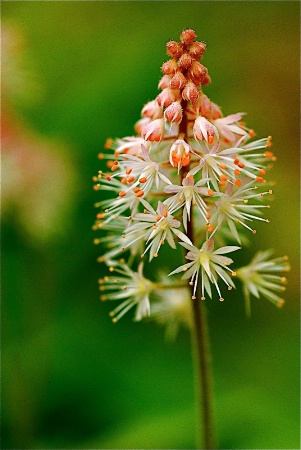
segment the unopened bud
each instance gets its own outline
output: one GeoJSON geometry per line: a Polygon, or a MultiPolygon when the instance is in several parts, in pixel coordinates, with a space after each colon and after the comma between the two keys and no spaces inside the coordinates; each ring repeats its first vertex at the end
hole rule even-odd
{"type": "Polygon", "coordinates": [[[199,96],[199,92],[197,88],[193,82],[189,81],[186,85],[182,93],[182,98],[185,100],[189,101],[193,104],[198,100],[199,96]]]}
{"type": "Polygon", "coordinates": [[[174,102],[168,107],[167,107],[164,113],[164,119],[170,122],[174,122],[178,123],[181,122],[182,118],[182,108],[180,104],[180,102],[176,101],[178,102],[174,102]]]}
{"type": "Polygon", "coordinates": [[[176,59],[178,59],[183,53],[183,46],[179,43],[175,41],[169,41],[166,45],[166,50],[168,55],[176,59]]]}
{"type": "Polygon", "coordinates": [[[181,97],[180,90],[176,89],[166,88],[162,90],[162,92],[156,97],[157,103],[161,106],[168,107],[172,103],[175,101],[180,100],[181,97]]]}
{"type": "Polygon", "coordinates": [[[187,81],[185,77],[181,72],[177,72],[172,78],[170,82],[170,87],[173,89],[183,89],[187,81]]]}
{"type": "Polygon", "coordinates": [[[213,102],[211,102],[211,120],[215,120],[222,117],[222,113],[221,110],[218,105],[213,102]]]}
{"type": "Polygon", "coordinates": [[[185,43],[187,45],[191,45],[196,37],[196,34],[194,30],[190,29],[186,29],[181,33],[180,38],[181,42],[185,43]]]}
{"type": "Polygon", "coordinates": [[[184,68],[186,69],[190,67],[193,61],[193,59],[188,53],[184,53],[180,58],[178,62],[179,67],[184,68]]]}
{"type": "Polygon", "coordinates": [[[190,68],[188,69],[187,74],[189,77],[197,86],[203,83],[203,79],[207,73],[207,71],[206,67],[197,61],[194,61],[190,68]]]}
{"type": "Polygon", "coordinates": [[[172,77],[171,75],[164,75],[160,80],[158,84],[158,89],[162,89],[162,90],[169,87],[170,83],[170,81],[172,77]]]}
{"type": "Polygon", "coordinates": [[[211,144],[213,143],[215,136],[218,138],[218,133],[217,128],[208,121],[205,117],[199,116],[195,120],[193,128],[194,136],[196,140],[204,140],[211,144]]]}
{"type": "Polygon", "coordinates": [[[156,100],[155,100],[148,102],[143,108],[141,112],[142,115],[148,117],[152,119],[157,119],[162,117],[163,116],[163,112],[162,107],[159,106],[156,100]]]}
{"type": "Polygon", "coordinates": [[[178,65],[176,61],[174,60],[169,60],[162,65],[161,70],[164,74],[169,75],[174,74],[178,69],[178,65]]]}
{"type": "Polygon", "coordinates": [[[191,155],[192,149],[190,145],[182,139],[177,139],[171,147],[170,152],[170,162],[173,167],[177,167],[180,170],[182,166],[187,166],[190,162],[191,155]]]}
{"type": "Polygon", "coordinates": [[[164,120],[162,119],[157,119],[152,121],[148,124],[143,127],[141,133],[142,137],[147,141],[153,141],[160,142],[164,134],[164,120]]]}
{"type": "Polygon", "coordinates": [[[198,59],[202,56],[206,49],[206,45],[205,43],[196,41],[196,42],[193,43],[189,49],[189,53],[193,58],[198,59]]]}
{"type": "Polygon", "coordinates": [[[206,86],[207,85],[211,83],[211,78],[208,73],[206,73],[202,81],[202,85],[206,86]]]}
{"type": "Polygon", "coordinates": [[[137,134],[141,134],[143,127],[147,125],[151,122],[151,119],[149,117],[145,117],[136,122],[134,126],[134,129],[137,134]]]}

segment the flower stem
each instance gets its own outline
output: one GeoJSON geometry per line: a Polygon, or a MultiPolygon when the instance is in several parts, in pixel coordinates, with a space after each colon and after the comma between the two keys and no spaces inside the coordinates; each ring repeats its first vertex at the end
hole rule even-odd
{"type": "Polygon", "coordinates": [[[198,413],[200,417],[198,425],[199,435],[202,433],[202,438],[203,446],[199,448],[210,449],[216,449],[215,425],[214,420],[212,382],[211,360],[207,322],[205,305],[200,299],[200,293],[198,293],[197,298],[192,301],[193,318],[194,322],[193,336],[193,345],[195,368],[196,390],[198,413]]]}
{"type": "MultiPolygon", "coordinates": [[[[210,449],[217,449],[215,433],[215,427],[213,405],[212,378],[211,359],[207,321],[205,305],[201,298],[200,284],[198,282],[196,298],[192,298],[193,323],[192,340],[193,354],[195,367],[196,393],[198,416],[198,436],[203,445],[197,448],[210,449]]],[[[188,131],[187,102],[182,102],[184,114],[179,129],[179,134],[183,134],[183,138],[187,138],[188,131]]],[[[192,242],[194,242],[194,237],[193,214],[191,214],[191,218],[187,224],[187,235],[192,242]]],[[[182,169],[182,179],[187,175],[190,165],[182,169]]]]}

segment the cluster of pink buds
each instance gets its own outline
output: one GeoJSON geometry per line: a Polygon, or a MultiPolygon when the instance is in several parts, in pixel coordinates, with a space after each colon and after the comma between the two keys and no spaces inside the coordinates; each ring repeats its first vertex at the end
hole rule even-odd
{"type": "MultiPolygon", "coordinates": [[[[210,100],[203,92],[203,87],[211,81],[206,67],[200,62],[206,50],[206,43],[196,40],[196,33],[189,28],[180,34],[180,42],[170,41],[165,46],[170,59],[162,65],[163,76],[159,82],[160,93],[142,108],[140,120],[135,124],[136,135],[114,140],[108,139],[104,148],[114,152],[110,155],[107,151],[98,157],[106,162],[106,170],[101,170],[95,178],[95,189],[107,194],[96,206],[101,209],[96,218],[94,230],[105,230],[106,235],[95,239],[96,244],[102,244],[107,250],[100,258],[113,274],[100,279],[101,299],[125,299],[113,312],[115,322],[129,309],[136,306],[136,320],[152,314],[152,303],[157,316],[162,300],[162,289],[191,289],[191,298],[197,301],[213,297],[213,290],[217,292],[220,300],[224,300],[220,285],[221,281],[229,291],[236,287],[233,280],[237,272],[242,283],[245,295],[265,296],[280,307],[284,301],[275,292],[284,290],[284,278],[267,274],[260,276],[261,264],[255,265],[257,273],[247,267],[233,271],[230,267],[234,260],[224,255],[241,248],[243,231],[248,230],[255,234],[254,221],[270,222],[262,214],[263,210],[270,207],[264,201],[272,192],[266,176],[276,158],[271,150],[272,140],[270,136],[264,139],[252,140],[256,134],[244,124],[242,112],[224,116],[219,106],[210,100]],[[171,283],[166,280],[148,280],[143,273],[146,263],[140,259],[149,256],[149,262],[158,257],[163,247],[169,247],[169,252],[186,249],[186,263],[172,269],[170,276],[182,272],[182,279],[171,283]],[[256,280],[260,280],[260,286],[256,286],[256,280]],[[235,242],[240,245],[227,245],[235,242]]],[[[288,270],[286,260],[273,259],[269,266],[269,271],[288,270]]],[[[175,261],[170,254],[170,262],[175,261]]],[[[164,304],[162,311],[167,311],[164,304]]]]}

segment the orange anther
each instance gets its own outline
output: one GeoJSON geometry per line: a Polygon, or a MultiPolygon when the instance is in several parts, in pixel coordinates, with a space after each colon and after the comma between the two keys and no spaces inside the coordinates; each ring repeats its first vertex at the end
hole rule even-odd
{"type": "Polygon", "coordinates": [[[190,173],[189,178],[192,180],[194,180],[194,176],[191,174],[190,173]]]}
{"type": "Polygon", "coordinates": [[[129,167],[126,171],[126,174],[129,175],[132,171],[131,167],[130,169],[129,167]]]}
{"type": "Polygon", "coordinates": [[[116,165],[114,164],[111,168],[112,171],[116,171],[118,169],[118,165],[116,165]]]}
{"type": "Polygon", "coordinates": [[[98,155],[98,159],[103,159],[104,158],[104,154],[103,153],[99,153],[98,155]]]}
{"type": "Polygon", "coordinates": [[[208,137],[208,143],[211,144],[212,144],[214,140],[214,136],[210,135],[208,137]]]}
{"type": "Polygon", "coordinates": [[[211,233],[214,229],[214,226],[213,225],[209,225],[208,227],[208,231],[211,233]]]}
{"type": "Polygon", "coordinates": [[[140,188],[135,188],[133,189],[134,193],[136,193],[140,191],[140,188]]]}
{"type": "Polygon", "coordinates": [[[210,196],[214,196],[214,194],[213,190],[209,188],[208,191],[208,195],[210,196]]]}
{"type": "Polygon", "coordinates": [[[211,215],[209,212],[207,215],[206,213],[206,219],[210,219],[211,215]]]}
{"type": "Polygon", "coordinates": [[[257,183],[258,182],[264,183],[266,181],[261,177],[257,176],[256,179],[257,183]]]}
{"type": "Polygon", "coordinates": [[[234,162],[235,165],[238,165],[239,163],[239,159],[235,158],[233,162],[234,162]]]}
{"type": "Polygon", "coordinates": [[[268,158],[272,158],[274,156],[273,152],[269,151],[266,151],[264,154],[264,156],[268,158]]]}
{"type": "Polygon", "coordinates": [[[265,176],[266,175],[266,171],[264,169],[260,169],[259,172],[261,175],[265,176]]]}
{"type": "Polygon", "coordinates": [[[255,136],[255,131],[252,129],[249,130],[249,135],[251,138],[255,136]]]}
{"type": "Polygon", "coordinates": [[[120,197],[124,197],[126,194],[126,192],[125,191],[121,191],[119,194],[120,197]]]}
{"type": "Polygon", "coordinates": [[[225,184],[225,182],[223,181],[219,181],[219,185],[222,186],[226,185],[225,184]]]}
{"type": "Polygon", "coordinates": [[[241,186],[241,181],[242,180],[238,179],[236,180],[235,181],[235,185],[239,187],[241,186]]]}
{"type": "Polygon", "coordinates": [[[240,162],[236,165],[238,165],[238,167],[242,168],[240,169],[244,168],[244,164],[241,162],[240,162]]]}
{"type": "Polygon", "coordinates": [[[227,176],[222,174],[220,177],[220,180],[223,181],[227,181],[228,177],[227,176]]]}
{"type": "Polygon", "coordinates": [[[111,168],[114,164],[115,163],[111,160],[110,160],[106,163],[107,167],[111,168]]]}
{"type": "Polygon", "coordinates": [[[239,176],[241,172],[240,171],[239,169],[235,169],[234,172],[235,175],[239,176]]]}
{"type": "Polygon", "coordinates": [[[133,176],[131,176],[127,178],[127,182],[130,183],[132,183],[135,179],[135,177],[133,176]]]}
{"type": "Polygon", "coordinates": [[[222,169],[226,169],[227,165],[226,167],[226,164],[222,163],[221,165],[220,163],[220,168],[222,169]]]}
{"type": "Polygon", "coordinates": [[[106,176],[106,180],[109,181],[111,181],[111,177],[110,176],[106,176]]]}
{"type": "Polygon", "coordinates": [[[188,155],[183,158],[182,158],[181,162],[182,166],[185,166],[189,165],[190,161],[190,154],[188,155]]]}
{"type": "Polygon", "coordinates": [[[166,218],[168,215],[167,211],[164,211],[163,216],[164,217],[166,218]]]}
{"type": "Polygon", "coordinates": [[[156,218],[156,222],[157,222],[163,217],[161,216],[157,216],[156,218]]]}
{"type": "Polygon", "coordinates": [[[113,139],[112,138],[108,138],[105,143],[104,146],[104,148],[109,149],[111,148],[113,143],[113,139]]]}
{"type": "Polygon", "coordinates": [[[136,194],[137,197],[142,197],[144,195],[144,191],[143,190],[139,190],[136,194]]]}
{"type": "Polygon", "coordinates": [[[139,179],[140,184],[141,183],[145,183],[147,180],[147,178],[145,177],[143,177],[139,179]]]}
{"type": "Polygon", "coordinates": [[[102,219],[106,216],[102,213],[98,213],[96,216],[97,219],[102,219]]]}
{"type": "Polygon", "coordinates": [[[122,184],[126,184],[127,182],[127,178],[122,178],[121,181],[122,184]]]}

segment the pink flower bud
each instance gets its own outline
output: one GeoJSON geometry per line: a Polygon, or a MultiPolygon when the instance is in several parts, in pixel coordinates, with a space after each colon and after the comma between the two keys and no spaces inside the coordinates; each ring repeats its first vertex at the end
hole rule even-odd
{"type": "Polygon", "coordinates": [[[206,73],[202,81],[202,85],[205,85],[203,86],[210,84],[211,82],[211,78],[208,73],[206,73]]]}
{"type": "Polygon", "coordinates": [[[177,123],[181,122],[183,113],[182,108],[180,104],[180,102],[176,101],[178,102],[174,102],[168,107],[167,107],[164,113],[164,119],[170,122],[175,122],[177,123]]]}
{"type": "Polygon", "coordinates": [[[162,119],[157,119],[152,121],[148,124],[143,127],[141,133],[142,137],[147,141],[153,141],[160,142],[164,135],[164,120],[162,119]]]}
{"type": "Polygon", "coordinates": [[[170,150],[170,163],[173,167],[177,167],[179,169],[183,166],[187,166],[190,162],[191,154],[192,150],[191,146],[182,139],[177,139],[171,147],[170,150]]]}
{"type": "Polygon", "coordinates": [[[222,113],[221,110],[218,105],[217,105],[213,102],[211,102],[211,120],[215,120],[222,117],[222,113]]]}
{"type": "Polygon", "coordinates": [[[163,115],[163,108],[159,106],[156,100],[154,100],[149,102],[143,107],[143,108],[141,112],[142,115],[148,117],[152,119],[157,119],[162,117],[163,115]]]}
{"type": "Polygon", "coordinates": [[[208,121],[205,117],[199,116],[195,120],[194,124],[193,129],[194,136],[196,140],[204,140],[211,144],[213,143],[215,136],[218,138],[218,133],[217,128],[208,121]]]}
{"type": "Polygon", "coordinates": [[[181,72],[177,72],[172,78],[170,82],[170,87],[173,89],[183,89],[187,81],[185,77],[181,72]]]}
{"type": "Polygon", "coordinates": [[[193,61],[193,59],[188,53],[184,53],[180,58],[178,62],[179,66],[180,67],[186,69],[190,67],[193,61]]]}
{"type": "Polygon", "coordinates": [[[175,101],[180,100],[181,96],[180,94],[180,90],[176,90],[169,88],[164,88],[161,93],[157,96],[156,100],[160,107],[161,106],[168,107],[168,106],[175,101]]]}
{"type": "Polygon", "coordinates": [[[162,65],[161,70],[164,74],[170,75],[175,73],[178,69],[178,65],[176,61],[174,60],[169,60],[162,65]]]}
{"type": "Polygon", "coordinates": [[[199,100],[197,105],[196,106],[198,109],[199,113],[203,116],[207,118],[210,118],[211,112],[211,102],[208,97],[204,94],[203,93],[199,100]]]}
{"type": "Polygon", "coordinates": [[[171,75],[164,75],[159,82],[158,87],[158,89],[162,89],[162,90],[169,87],[170,83],[170,81],[172,77],[171,75]]]}
{"type": "Polygon", "coordinates": [[[203,79],[206,74],[207,74],[207,70],[205,66],[204,66],[200,63],[198,61],[194,61],[190,68],[188,69],[187,74],[192,81],[198,86],[198,85],[202,84],[203,79]]]}
{"type": "Polygon", "coordinates": [[[198,100],[199,96],[199,92],[197,88],[193,82],[189,81],[186,85],[182,93],[182,98],[185,100],[189,101],[193,104],[198,100]]]}
{"type": "Polygon", "coordinates": [[[196,34],[194,30],[190,29],[186,29],[181,33],[180,38],[181,42],[185,43],[187,45],[191,45],[196,37],[196,34]]]}
{"type": "Polygon", "coordinates": [[[196,41],[191,46],[189,50],[189,53],[193,58],[198,59],[202,56],[206,49],[206,45],[205,43],[196,41]]]}
{"type": "Polygon", "coordinates": [[[179,43],[175,41],[169,41],[166,45],[166,50],[168,55],[176,59],[177,59],[182,55],[183,51],[183,46],[179,43]]]}
{"type": "Polygon", "coordinates": [[[134,126],[134,130],[135,130],[137,134],[141,134],[143,127],[150,123],[151,121],[151,119],[147,117],[145,117],[136,122],[136,124],[134,126]]]}

